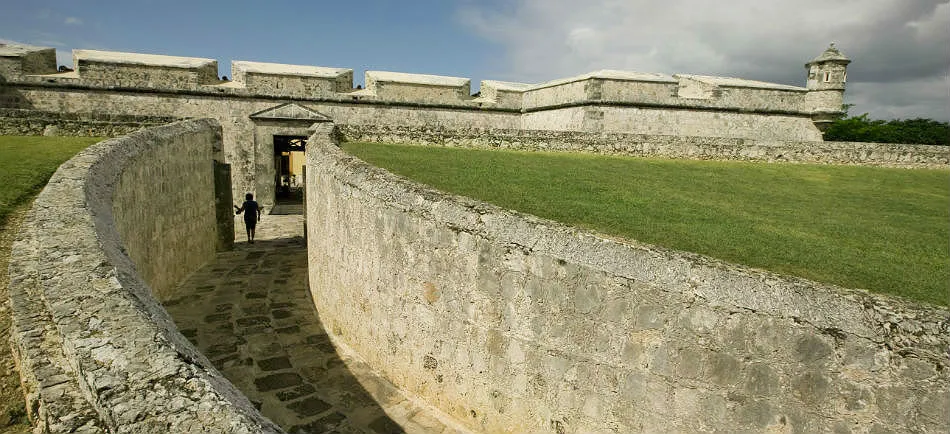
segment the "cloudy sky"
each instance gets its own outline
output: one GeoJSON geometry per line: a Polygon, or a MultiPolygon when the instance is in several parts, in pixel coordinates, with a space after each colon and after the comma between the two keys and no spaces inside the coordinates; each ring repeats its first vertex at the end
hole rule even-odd
{"type": "Polygon", "coordinates": [[[90,1],[0,0],[0,39],[56,47],[62,64],[71,64],[69,50],[75,48],[98,49],[216,58],[224,75],[229,75],[229,60],[249,60],[353,68],[358,76],[367,69],[472,77],[474,88],[482,78],[535,83],[601,69],[730,76],[803,86],[805,78],[804,64],[833,42],[854,61],[849,67],[846,103],[854,104],[851,114],[869,113],[879,119],[924,117],[950,121],[950,1],[914,0],[663,0],[511,0],[459,1],[365,0],[357,2],[294,1],[90,1]]]}

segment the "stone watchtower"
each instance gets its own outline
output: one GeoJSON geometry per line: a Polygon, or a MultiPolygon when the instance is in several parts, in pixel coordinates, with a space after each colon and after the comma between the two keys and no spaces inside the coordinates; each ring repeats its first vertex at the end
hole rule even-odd
{"type": "Polygon", "coordinates": [[[805,64],[808,74],[806,86],[808,93],[806,99],[807,106],[812,112],[813,119],[817,127],[822,130],[835,119],[844,114],[843,99],[847,74],[846,69],[851,60],[841,53],[832,43],[823,53],[811,61],[805,64]]]}

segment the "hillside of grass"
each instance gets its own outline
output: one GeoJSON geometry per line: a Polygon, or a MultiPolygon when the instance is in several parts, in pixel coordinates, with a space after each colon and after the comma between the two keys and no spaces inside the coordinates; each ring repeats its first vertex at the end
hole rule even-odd
{"type": "Polygon", "coordinates": [[[86,147],[103,139],[100,138],[82,137],[0,136],[0,227],[2,227],[8,215],[14,207],[29,200],[41,190],[58,166],[86,147]]]}
{"type": "Polygon", "coordinates": [[[819,165],[671,160],[556,153],[541,153],[353,143],[344,145],[345,150],[373,164],[443,190],[599,232],[691,252],[780,273],[942,305],[950,305],[950,171],[819,165]]]}

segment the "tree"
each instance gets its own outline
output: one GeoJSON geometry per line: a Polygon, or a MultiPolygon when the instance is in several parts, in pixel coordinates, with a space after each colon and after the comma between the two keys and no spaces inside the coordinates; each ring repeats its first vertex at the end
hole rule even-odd
{"type": "Polygon", "coordinates": [[[887,143],[918,144],[939,145],[950,146],[950,123],[921,118],[902,120],[898,119],[889,121],[879,120],[871,120],[866,113],[858,116],[844,117],[833,122],[824,132],[824,139],[831,141],[849,141],[887,143]]]}

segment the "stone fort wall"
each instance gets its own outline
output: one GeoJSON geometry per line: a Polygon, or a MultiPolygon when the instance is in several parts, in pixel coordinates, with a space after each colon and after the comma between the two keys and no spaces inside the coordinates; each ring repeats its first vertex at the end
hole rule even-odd
{"type": "MultiPolygon", "coordinates": [[[[308,136],[307,128],[314,119],[274,119],[262,118],[252,119],[252,115],[286,104],[286,99],[259,97],[245,97],[225,98],[215,94],[171,92],[159,93],[61,87],[16,88],[16,104],[7,99],[7,105],[20,109],[9,111],[75,114],[81,114],[88,119],[102,118],[118,114],[131,114],[145,118],[214,118],[222,125],[225,159],[232,166],[234,197],[243,197],[245,192],[253,192],[268,209],[273,200],[274,178],[272,135],[277,134],[308,136]]],[[[294,105],[325,115],[332,119],[345,119],[354,124],[419,125],[443,125],[449,127],[469,126],[519,129],[518,115],[509,112],[436,109],[407,105],[362,104],[356,105],[334,102],[298,101],[294,105]]],[[[51,124],[61,124],[57,117],[51,117],[51,124]]],[[[28,115],[33,119],[41,119],[41,115],[28,115]]]]}
{"type": "Polygon", "coordinates": [[[597,153],[595,154],[706,160],[726,160],[879,166],[913,168],[933,168],[946,169],[950,164],[950,147],[945,146],[847,142],[803,142],[785,141],[773,142],[745,139],[616,133],[595,134],[565,131],[532,131],[497,128],[447,128],[423,126],[339,125],[336,130],[340,140],[347,142],[370,142],[487,149],[509,149],[531,151],[597,153]]]}
{"type": "Polygon", "coordinates": [[[642,244],[604,239],[596,234],[456,196],[447,195],[376,168],[340,151],[330,125],[318,125],[307,150],[307,219],[311,290],[321,318],[337,344],[351,348],[398,386],[483,432],[852,432],[947,432],[950,409],[950,314],[946,309],[915,305],[892,298],[772,274],[695,255],[642,244]]]}
{"type": "Polygon", "coordinates": [[[221,154],[221,128],[214,120],[183,121],[95,144],[61,166],[35,201],[12,248],[10,267],[14,346],[27,395],[29,416],[40,432],[207,432],[263,433],[281,431],[263,416],[180,334],[156,298],[167,297],[170,286],[212,258],[218,238],[216,220],[213,160],[221,154]]]}
{"type": "MultiPolygon", "coordinates": [[[[340,125],[438,127],[447,129],[494,128],[529,131],[566,131],[599,134],[619,133],[657,136],[702,137],[769,141],[820,142],[822,138],[812,118],[840,111],[840,100],[816,97],[809,89],[750,80],[680,74],[670,75],[605,70],[538,84],[511,83],[492,80],[481,81],[479,94],[471,95],[471,79],[378,71],[365,72],[366,89],[353,88],[353,69],[238,61],[232,62],[232,81],[217,78],[217,61],[213,59],[83,50],[73,50],[75,71],[57,72],[54,49],[0,45],[0,108],[39,112],[34,120],[52,112],[94,121],[132,115],[150,119],[214,118],[222,124],[225,158],[232,167],[235,198],[252,191],[267,208],[273,203],[275,176],[272,135],[299,135],[316,118],[328,118],[340,125]],[[289,103],[298,109],[296,114],[275,116],[275,110],[289,103]]],[[[64,133],[91,127],[68,122],[59,128],[64,133]]],[[[122,133],[121,128],[104,132],[122,133]]]]}
{"type": "Polygon", "coordinates": [[[22,109],[8,109],[0,108],[0,135],[23,136],[36,136],[40,135],[55,136],[116,137],[123,136],[143,128],[167,124],[182,119],[168,116],[145,116],[133,114],[79,113],[67,113],[22,109]]]}

